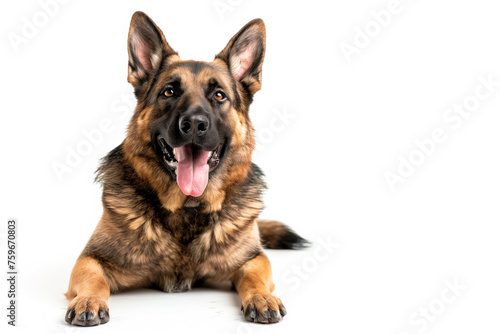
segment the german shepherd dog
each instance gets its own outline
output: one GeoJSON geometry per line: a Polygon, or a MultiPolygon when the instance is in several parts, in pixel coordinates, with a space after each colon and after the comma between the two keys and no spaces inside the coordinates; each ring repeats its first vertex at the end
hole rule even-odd
{"type": "Polygon", "coordinates": [[[137,11],[132,18],[128,38],[128,81],[134,86],[137,103],[125,140],[103,159],[96,178],[103,186],[103,215],[94,232],[74,266],[66,296],[70,301],[65,318],[66,322],[80,326],[105,325],[109,320],[108,298],[110,293],[136,288],[154,288],[169,292],[187,291],[198,281],[231,281],[241,298],[244,317],[248,321],[262,323],[277,323],[287,313],[280,299],[274,296],[270,264],[261,247],[295,249],[307,245],[306,241],[280,222],[257,220],[263,207],[261,196],[265,186],[262,172],[251,160],[255,143],[254,132],[248,115],[253,96],[261,87],[261,75],[265,49],[265,25],[261,19],[252,20],[238,32],[212,62],[183,61],[167,42],[162,32],[148,16],[137,11]]]}

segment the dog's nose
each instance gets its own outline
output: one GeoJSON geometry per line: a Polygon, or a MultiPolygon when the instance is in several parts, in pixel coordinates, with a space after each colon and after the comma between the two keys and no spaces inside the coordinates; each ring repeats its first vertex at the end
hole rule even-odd
{"type": "Polygon", "coordinates": [[[204,135],[207,131],[209,127],[209,120],[207,116],[199,114],[192,115],[185,115],[179,119],[179,127],[181,131],[184,135],[195,135],[200,136],[204,135]]]}

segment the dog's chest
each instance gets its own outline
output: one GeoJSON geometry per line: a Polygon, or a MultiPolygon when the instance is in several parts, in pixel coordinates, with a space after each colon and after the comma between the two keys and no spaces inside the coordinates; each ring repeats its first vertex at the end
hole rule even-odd
{"type": "MultiPolygon", "coordinates": [[[[166,292],[177,292],[189,290],[195,282],[205,278],[200,272],[200,268],[206,268],[208,260],[212,257],[212,241],[213,227],[215,223],[213,215],[200,213],[199,208],[195,207],[185,207],[178,212],[171,214],[164,223],[166,230],[165,236],[161,241],[163,250],[160,255],[162,272],[159,284],[159,287],[166,292]]],[[[213,271],[217,271],[213,267],[213,271]]]]}
{"type": "Polygon", "coordinates": [[[143,225],[144,230],[136,234],[141,242],[142,246],[138,248],[134,247],[141,255],[134,257],[141,263],[148,263],[146,271],[154,274],[150,276],[153,284],[167,292],[175,292],[189,290],[195,282],[207,279],[223,280],[230,280],[236,269],[253,254],[256,249],[260,249],[260,241],[256,224],[253,228],[246,229],[245,238],[240,237],[240,227],[235,220],[226,218],[219,213],[203,213],[199,207],[193,207],[185,206],[180,210],[166,214],[162,217],[157,216],[155,224],[143,225]]]}
{"type": "Polygon", "coordinates": [[[208,280],[223,281],[231,280],[234,274],[240,266],[250,258],[256,255],[261,249],[257,226],[255,223],[245,238],[237,238],[231,241],[231,232],[225,231],[221,224],[217,224],[214,228],[206,231],[202,233],[187,245],[183,245],[177,242],[174,247],[169,249],[170,257],[164,257],[163,273],[160,285],[161,289],[168,292],[186,291],[190,289],[195,282],[208,280]]]}
{"type": "Polygon", "coordinates": [[[170,213],[165,219],[163,223],[167,231],[171,234],[175,241],[182,245],[186,246],[205,232],[213,227],[218,217],[214,214],[201,213],[202,207],[200,204],[199,206],[185,206],[173,213],[170,213]]]}
{"type": "MultiPolygon", "coordinates": [[[[200,246],[196,237],[191,244],[184,245],[176,241],[171,240],[168,248],[160,257],[160,273],[158,283],[159,287],[166,292],[180,292],[190,290],[195,283],[199,281],[226,273],[226,259],[222,257],[216,263],[212,261],[214,257],[211,250],[200,246]]],[[[209,238],[210,231],[200,238],[206,240],[209,238]]]]}

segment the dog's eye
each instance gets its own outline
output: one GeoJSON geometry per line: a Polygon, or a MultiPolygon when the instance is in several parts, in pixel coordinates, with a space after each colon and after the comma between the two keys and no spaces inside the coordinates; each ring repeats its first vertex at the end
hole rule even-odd
{"type": "Polygon", "coordinates": [[[214,95],[214,98],[219,101],[221,101],[225,99],[226,98],[225,94],[221,91],[217,91],[214,95]]]}
{"type": "Polygon", "coordinates": [[[175,93],[173,89],[171,88],[167,88],[164,93],[165,96],[168,97],[172,97],[174,94],[175,93]]]}

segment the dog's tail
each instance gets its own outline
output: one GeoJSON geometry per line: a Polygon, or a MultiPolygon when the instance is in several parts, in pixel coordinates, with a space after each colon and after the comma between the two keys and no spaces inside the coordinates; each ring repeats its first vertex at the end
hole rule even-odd
{"type": "Polygon", "coordinates": [[[269,249],[300,249],[308,247],[310,245],[309,241],[308,241],[300,236],[287,226],[281,222],[270,220],[264,220],[258,219],[257,222],[260,234],[261,241],[263,246],[269,249]]]}

